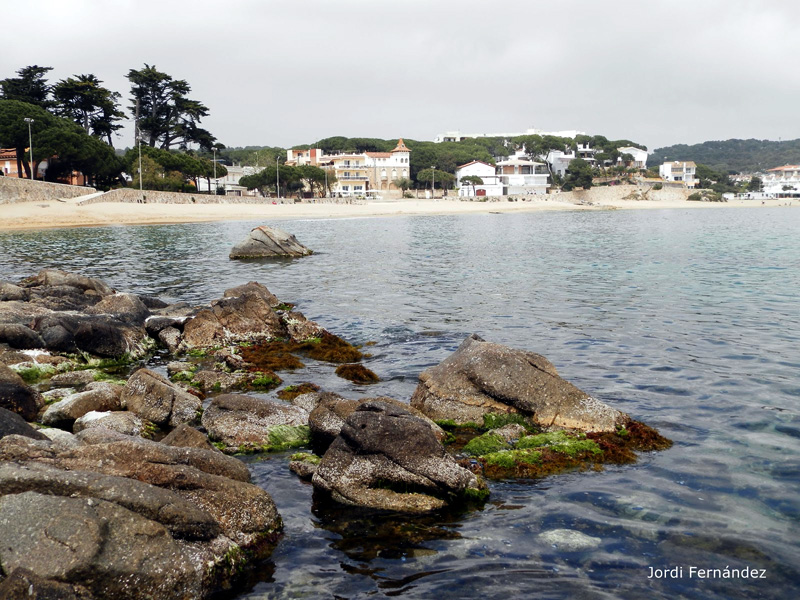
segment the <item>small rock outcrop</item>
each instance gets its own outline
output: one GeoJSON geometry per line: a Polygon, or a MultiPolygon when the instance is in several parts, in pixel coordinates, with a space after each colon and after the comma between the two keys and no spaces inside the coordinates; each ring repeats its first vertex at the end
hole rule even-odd
{"type": "Polygon", "coordinates": [[[338,436],[322,458],[311,480],[316,489],[330,495],[332,499],[341,503],[372,508],[410,512],[424,512],[439,509],[460,498],[488,496],[484,485],[474,473],[460,466],[437,439],[429,425],[403,408],[383,402],[367,402],[359,406],[347,419],[338,436]]]}
{"type": "Polygon", "coordinates": [[[475,334],[464,341],[454,353],[440,364],[420,373],[420,382],[411,399],[411,405],[435,420],[449,420],[459,424],[474,422],[481,423],[486,414],[517,412],[530,417],[538,426],[576,429],[588,432],[612,432],[629,421],[629,416],[593,398],[559,376],[554,366],[543,356],[484,341],[475,334]]]}
{"type": "Polygon", "coordinates": [[[278,450],[307,444],[309,439],[308,413],[301,408],[287,404],[244,395],[224,394],[214,398],[202,417],[202,424],[208,432],[209,438],[218,442],[226,453],[278,450]]]}
{"type": "Polygon", "coordinates": [[[122,386],[105,382],[93,382],[87,386],[84,391],[70,395],[63,399],[48,406],[41,419],[42,424],[71,431],[75,421],[92,411],[116,411],[121,409],[120,398],[122,386]]]}
{"type": "Polygon", "coordinates": [[[24,380],[13,370],[4,364],[0,363],[0,407],[18,414],[26,421],[33,421],[38,414],[39,406],[43,403],[39,393],[26,384],[24,380]]]}
{"type": "Polygon", "coordinates": [[[175,427],[182,423],[192,422],[196,419],[202,406],[200,399],[180,388],[162,376],[146,368],[142,368],[134,373],[128,380],[121,394],[121,402],[124,408],[159,426],[175,427]]]}
{"type": "Polygon", "coordinates": [[[300,257],[312,254],[312,250],[299,243],[295,236],[279,229],[266,226],[260,226],[251,230],[247,237],[232,248],[229,258],[233,259],[248,258],[283,257],[300,257]]]}

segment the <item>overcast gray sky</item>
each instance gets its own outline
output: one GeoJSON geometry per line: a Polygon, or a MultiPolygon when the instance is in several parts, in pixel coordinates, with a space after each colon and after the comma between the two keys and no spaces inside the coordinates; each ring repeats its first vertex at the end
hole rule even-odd
{"type": "MultiPolygon", "coordinates": [[[[800,139],[799,0],[497,0],[279,0],[34,0],[4,3],[0,78],[11,77],[18,68],[33,64],[52,66],[51,83],[74,74],[93,73],[128,100],[129,84],[124,74],[147,63],[192,85],[191,97],[206,104],[212,113],[202,123],[227,146],[303,144],[331,136],[431,139],[441,131],[488,132],[576,129],[613,138],[627,138],[653,147],[728,138],[800,139]]],[[[131,134],[115,143],[119,148],[131,144],[131,134]]]]}

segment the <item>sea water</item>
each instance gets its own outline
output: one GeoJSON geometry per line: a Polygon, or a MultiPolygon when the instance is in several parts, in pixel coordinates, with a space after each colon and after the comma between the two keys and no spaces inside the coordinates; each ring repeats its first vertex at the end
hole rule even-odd
{"type": "Polygon", "coordinates": [[[383,379],[379,384],[361,387],[334,376],[332,366],[311,361],[305,371],[281,375],[287,384],[310,380],[349,397],[385,395],[408,401],[420,372],[446,358],[468,334],[546,355],[565,377],[583,390],[659,430],[676,443],[671,450],[641,455],[637,464],[558,475],[539,480],[492,482],[490,501],[480,510],[415,517],[369,513],[315,504],[311,487],[288,472],[286,454],[247,458],[255,483],[270,491],[285,521],[285,534],[269,560],[252,571],[248,585],[232,593],[232,598],[359,598],[363,597],[450,598],[788,598],[798,595],[800,568],[800,208],[745,208],[466,215],[273,222],[316,251],[313,256],[294,261],[229,261],[228,250],[258,222],[68,229],[0,233],[0,279],[15,281],[50,266],[102,278],[120,290],[155,295],[169,301],[208,302],[229,288],[255,279],[333,332],[355,343],[375,342],[365,363],[383,379]]]}

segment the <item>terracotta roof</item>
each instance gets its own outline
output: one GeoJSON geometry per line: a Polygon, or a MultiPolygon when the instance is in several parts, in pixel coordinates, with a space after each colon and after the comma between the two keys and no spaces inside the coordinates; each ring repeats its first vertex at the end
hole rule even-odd
{"type": "Polygon", "coordinates": [[[392,152],[410,152],[410,150],[405,144],[403,138],[399,138],[396,148],[391,151],[392,152]]]}
{"type": "Polygon", "coordinates": [[[486,163],[482,161],[476,160],[474,160],[469,162],[462,165],[456,167],[456,169],[460,169],[468,166],[474,164],[483,164],[492,168],[494,168],[494,166],[488,163],[486,163]]]}
{"type": "Polygon", "coordinates": [[[769,169],[768,172],[781,171],[789,171],[800,170],[800,165],[784,165],[786,166],[776,167],[778,168],[769,169]]]}
{"type": "Polygon", "coordinates": [[[389,158],[393,155],[392,154],[391,152],[366,152],[366,155],[370,157],[377,158],[389,158]]]}

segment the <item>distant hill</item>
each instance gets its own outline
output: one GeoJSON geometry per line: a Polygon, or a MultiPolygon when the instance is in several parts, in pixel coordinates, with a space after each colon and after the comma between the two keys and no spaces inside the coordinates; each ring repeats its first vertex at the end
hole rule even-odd
{"type": "Polygon", "coordinates": [[[722,172],[756,172],[788,164],[800,164],[800,139],[784,141],[730,139],[725,141],[708,141],[700,144],[690,145],[680,144],[653,150],[648,161],[648,166],[655,166],[667,161],[679,160],[700,163],[722,172]]]}

